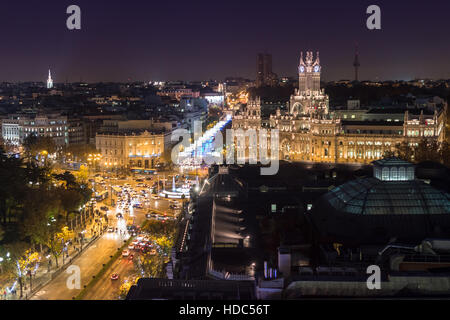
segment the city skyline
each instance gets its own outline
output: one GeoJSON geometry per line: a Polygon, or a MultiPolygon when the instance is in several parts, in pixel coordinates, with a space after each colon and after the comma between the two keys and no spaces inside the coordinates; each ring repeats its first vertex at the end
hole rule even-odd
{"type": "Polygon", "coordinates": [[[352,1],[338,5],[325,0],[314,3],[282,3],[275,5],[262,2],[247,1],[243,5],[233,1],[226,6],[218,4],[175,2],[169,4],[132,2],[125,4],[115,1],[90,3],[82,0],[77,2],[82,12],[82,30],[68,30],[64,24],[67,18],[66,9],[71,3],[67,1],[26,4],[22,2],[13,4],[1,14],[0,25],[4,48],[0,54],[0,82],[43,81],[43,74],[50,66],[55,82],[148,81],[223,79],[230,76],[240,76],[255,80],[255,55],[263,51],[273,55],[273,71],[279,76],[294,76],[301,50],[320,51],[325,65],[322,78],[326,81],[354,78],[353,64],[355,47],[357,41],[360,61],[359,80],[410,80],[415,78],[450,79],[448,55],[450,51],[450,44],[445,41],[445,16],[450,4],[435,0],[433,6],[421,4],[417,1],[377,2],[381,9],[382,30],[367,30],[366,25],[368,1],[352,1]]]}

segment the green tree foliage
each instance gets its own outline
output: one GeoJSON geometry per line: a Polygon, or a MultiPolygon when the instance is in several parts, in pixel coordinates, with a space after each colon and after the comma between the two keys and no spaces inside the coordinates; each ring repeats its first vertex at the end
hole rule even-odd
{"type": "Polygon", "coordinates": [[[93,154],[98,153],[94,145],[80,144],[72,144],[63,148],[63,152],[67,158],[71,159],[75,161],[87,162],[87,161],[89,154],[93,154]]]}
{"type": "Polygon", "coordinates": [[[410,143],[406,141],[396,145],[396,151],[387,152],[383,155],[386,157],[390,157],[395,156],[407,161],[418,163],[425,161],[429,161],[438,162],[450,167],[450,151],[449,144],[446,142],[439,143],[433,139],[424,139],[419,142],[417,146],[410,145],[410,143]]]}
{"type": "Polygon", "coordinates": [[[54,141],[51,137],[39,137],[35,135],[30,135],[24,139],[23,147],[28,158],[37,157],[35,156],[41,155],[44,151],[47,154],[53,154],[58,150],[54,141]]]}
{"type": "Polygon", "coordinates": [[[52,174],[52,168],[41,164],[33,157],[29,157],[25,162],[21,159],[9,156],[0,148],[0,210],[0,251],[8,251],[12,256],[2,264],[3,278],[10,276],[16,279],[19,275],[17,264],[27,256],[27,252],[32,252],[34,256],[47,249],[55,259],[57,264],[65,242],[74,236],[67,228],[68,218],[71,213],[79,214],[78,209],[90,199],[92,191],[83,181],[78,181],[69,171],[62,174],[52,174]]]}

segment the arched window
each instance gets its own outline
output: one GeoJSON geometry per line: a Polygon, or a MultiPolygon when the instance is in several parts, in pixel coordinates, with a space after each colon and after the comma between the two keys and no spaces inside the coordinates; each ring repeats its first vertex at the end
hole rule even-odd
{"type": "Polygon", "coordinates": [[[407,180],[414,180],[414,169],[413,167],[409,167],[407,170],[407,180]]]}
{"type": "Polygon", "coordinates": [[[391,167],[390,174],[390,180],[393,181],[397,181],[398,179],[398,174],[397,167],[393,167],[392,169],[391,167]]]}
{"type": "Polygon", "coordinates": [[[400,167],[399,169],[398,180],[403,181],[407,180],[406,179],[406,169],[404,167],[400,167]]]}
{"type": "Polygon", "coordinates": [[[385,181],[389,180],[389,172],[390,174],[389,168],[385,167],[382,170],[382,180],[385,181]]]}

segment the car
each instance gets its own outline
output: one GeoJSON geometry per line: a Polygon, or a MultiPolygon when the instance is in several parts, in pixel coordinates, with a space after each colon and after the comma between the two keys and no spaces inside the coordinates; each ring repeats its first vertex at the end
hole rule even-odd
{"type": "Polygon", "coordinates": [[[159,200],[159,197],[157,195],[153,195],[150,197],[154,200],[159,200]]]}
{"type": "Polygon", "coordinates": [[[147,253],[149,249],[147,247],[143,246],[144,247],[140,247],[142,248],[140,249],[142,253],[147,253]]]}
{"type": "Polygon", "coordinates": [[[122,253],[123,258],[124,257],[128,257],[130,253],[128,250],[123,250],[122,253]]]}
{"type": "Polygon", "coordinates": [[[118,280],[119,278],[119,274],[115,273],[114,272],[111,276],[111,280],[118,280]]]}
{"type": "Polygon", "coordinates": [[[111,232],[109,233],[114,232],[114,228],[112,227],[108,227],[108,232],[111,232]]]}
{"type": "Polygon", "coordinates": [[[134,250],[135,248],[133,244],[130,244],[128,247],[129,250],[134,250]]]}

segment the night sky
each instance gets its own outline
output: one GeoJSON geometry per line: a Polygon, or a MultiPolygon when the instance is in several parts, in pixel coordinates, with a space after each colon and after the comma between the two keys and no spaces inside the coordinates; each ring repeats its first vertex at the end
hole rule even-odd
{"type": "Polygon", "coordinates": [[[319,50],[323,69],[322,76],[324,80],[353,79],[353,63],[355,42],[359,43],[360,59],[360,80],[413,79],[417,77],[450,78],[450,0],[391,0],[387,1],[373,0],[250,1],[150,0],[45,0],[41,1],[3,0],[0,9],[0,81],[45,81],[50,66],[55,82],[151,80],[192,80],[223,79],[228,76],[241,76],[254,79],[256,72],[256,53],[265,52],[273,54],[273,71],[280,76],[295,76],[300,50],[319,50]],[[66,27],[66,7],[72,4],[80,5],[82,13],[82,31],[69,31],[66,27]],[[382,30],[367,30],[366,25],[366,7],[374,3],[381,7],[382,30]]]}

